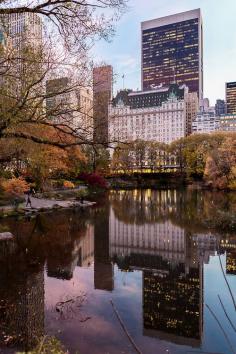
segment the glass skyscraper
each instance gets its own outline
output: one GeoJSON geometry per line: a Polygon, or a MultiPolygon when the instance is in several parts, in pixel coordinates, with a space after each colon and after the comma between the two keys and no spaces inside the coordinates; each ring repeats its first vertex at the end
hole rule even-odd
{"type": "Polygon", "coordinates": [[[203,97],[203,55],[202,22],[200,9],[199,9],[148,21],[142,22],[141,26],[142,36],[142,90],[148,90],[163,86],[167,86],[174,82],[180,85],[185,84],[189,87],[190,92],[197,92],[200,99],[203,97]]]}
{"type": "Polygon", "coordinates": [[[227,83],[226,84],[226,98],[227,110],[227,114],[236,114],[236,82],[229,82],[227,83]]]}

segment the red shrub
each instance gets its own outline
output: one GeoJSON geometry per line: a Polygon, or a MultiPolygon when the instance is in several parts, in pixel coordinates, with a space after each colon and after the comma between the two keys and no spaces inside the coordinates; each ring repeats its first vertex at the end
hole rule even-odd
{"type": "Polygon", "coordinates": [[[88,173],[81,173],[78,177],[78,179],[82,180],[90,185],[90,186],[100,188],[105,189],[108,187],[107,182],[103,177],[95,173],[90,174],[88,173]]]}

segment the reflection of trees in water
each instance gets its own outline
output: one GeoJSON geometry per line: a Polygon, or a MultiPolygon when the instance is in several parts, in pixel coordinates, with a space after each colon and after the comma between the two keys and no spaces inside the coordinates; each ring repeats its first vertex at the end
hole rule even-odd
{"type": "Polygon", "coordinates": [[[6,220],[5,223],[10,231],[15,237],[17,241],[17,252],[21,252],[24,256],[25,262],[31,264],[43,262],[46,260],[51,269],[54,265],[56,270],[63,269],[71,264],[73,260],[73,253],[78,240],[85,235],[88,222],[88,213],[81,214],[74,211],[65,210],[67,211],[39,215],[35,218],[19,220],[15,219],[11,220],[6,220]]]}
{"type": "Polygon", "coordinates": [[[166,217],[168,212],[167,208],[169,209],[175,206],[175,191],[169,191],[168,196],[166,191],[137,190],[130,191],[113,191],[110,195],[110,201],[116,217],[121,220],[125,223],[135,224],[152,223],[159,221],[166,217]]]}
{"type": "Polygon", "coordinates": [[[1,241],[0,245],[0,346],[10,345],[29,350],[37,344],[37,342],[44,333],[44,265],[46,261],[49,269],[55,277],[63,277],[67,278],[72,276],[71,271],[73,271],[73,262],[77,259],[79,251],[77,246],[81,238],[85,237],[89,218],[89,214],[85,212],[82,214],[67,210],[67,211],[39,215],[35,218],[27,219],[8,219],[3,221],[3,226],[9,230],[14,236],[13,240],[1,241]]]}
{"type": "Polygon", "coordinates": [[[0,300],[0,346],[6,345],[17,346],[25,350],[29,350],[36,345],[38,340],[43,336],[44,330],[44,283],[43,264],[31,264],[26,262],[26,257],[27,251],[23,252],[14,240],[1,241],[0,248],[0,300]]]}
{"type": "Polygon", "coordinates": [[[234,217],[236,210],[236,195],[232,193],[217,192],[198,190],[185,190],[181,191],[173,190],[131,190],[126,191],[112,191],[110,195],[110,201],[116,217],[125,223],[130,224],[139,224],[160,222],[169,218],[175,224],[191,231],[202,231],[209,227],[212,228],[217,228],[222,230],[233,229],[236,222],[234,217]]]}

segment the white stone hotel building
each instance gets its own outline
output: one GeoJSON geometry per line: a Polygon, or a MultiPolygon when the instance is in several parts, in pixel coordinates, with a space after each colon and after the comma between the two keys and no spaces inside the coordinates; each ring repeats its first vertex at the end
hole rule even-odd
{"type": "Polygon", "coordinates": [[[117,143],[122,142],[133,141],[140,139],[147,141],[156,141],[168,144],[189,134],[193,120],[198,109],[198,98],[196,93],[189,93],[188,88],[184,85],[180,87],[175,84],[173,84],[168,87],[162,87],[147,91],[139,91],[135,92],[127,90],[120,91],[110,104],[109,109],[109,120],[108,125],[109,137],[109,141],[117,143]]]}

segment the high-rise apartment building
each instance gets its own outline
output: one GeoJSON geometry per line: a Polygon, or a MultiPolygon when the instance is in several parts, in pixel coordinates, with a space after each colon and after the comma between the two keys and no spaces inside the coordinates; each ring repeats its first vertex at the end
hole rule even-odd
{"type": "Polygon", "coordinates": [[[197,92],[199,99],[203,98],[203,45],[202,22],[200,9],[189,11],[148,21],[142,22],[141,26],[142,36],[142,90],[148,90],[157,87],[169,85],[174,82],[180,84],[186,84],[189,88],[190,92],[197,92]]]}
{"type": "Polygon", "coordinates": [[[113,79],[113,69],[111,65],[96,67],[93,70],[93,89],[94,111],[94,141],[98,143],[107,144],[108,140],[108,106],[110,101],[112,97],[113,79]]]}
{"type": "Polygon", "coordinates": [[[15,13],[4,16],[1,19],[1,26],[4,30],[7,35],[10,38],[12,47],[19,53],[27,44],[34,48],[38,48],[42,43],[42,21],[41,17],[36,14],[32,13],[24,12],[26,13],[15,13]]]}
{"type": "Polygon", "coordinates": [[[92,140],[93,132],[93,102],[91,89],[84,87],[76,87],[68,76],[50,80],[46,81],[46,106],[48,118],[53,119],[57,123],[62,123],[66,124],[72,128],[77,130],[78,135],[88,140],[92,140]]]}
{"type": "Polygon", "coordinates": [[[227,110],[227,114],[236,114],[236,82],[229,82],[227,83],[226,84],[226,100],[227,110]]]}
{"type": "MultiPolygon", "coordinates": [[[[6,65],[8,65],[8,71],[4,78],[5,90],[3,91],[11,91],[11,94],[18,96],[22,94],[24,95],[24,91],[28,86],[32,86],[33,82],[38,82],[40,77],[42,74],[42,62],[41,58],[42,54],[42,18],[36,14],[24,12],[26,13],[14,13],[1,16],[0,21],[0,27],[6,39],[7,45],[10,50],[7,54],[7,58],[6,65]]],[[[41,82],[38,85],[39,90],[43,92],[43,86],[41,82]]]]}
{"type": "Polygon", "coordinates": [[[202,112],[198,112],[196,119],[192,122],[192,133],[212,133],[218,130],[219,126],[220,118],[213,113],[215,112],[210,112],[200,111],[202,112]]]}

